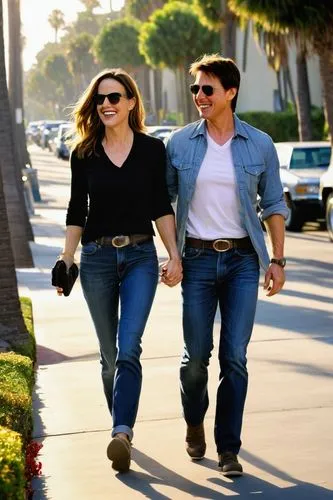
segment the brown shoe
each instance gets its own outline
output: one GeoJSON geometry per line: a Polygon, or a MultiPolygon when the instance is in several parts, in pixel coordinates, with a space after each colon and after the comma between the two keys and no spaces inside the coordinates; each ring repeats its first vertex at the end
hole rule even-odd
{"type": "Polygon", "coordinates": [[[194,460],[199,460],[203,459],[205,454],[206,448],[205,435],[203,422],[197,426],[193,426],[187,425],[186,441],[187,445],[186,450],[189,456],[194,460]]]}
{"type": "Polygon", "coordinates": [[[242,466],[238,461],[237,455],[236,454],[232,452],[227,451],[218,456],[219,460],[219,466],[221,469],[222,474],[227,477],[236,476],[240,476],[243,474],[243,470],[242,466]]]}
{"type": "Polygon", "coordinates": [[[108,445],[107,450],[107,456],[112,462],[112,468],[120,472],[126,472],[130,469],[131,455],[131,451],[130,442],[126,439],[115,436],[108,445]]]}

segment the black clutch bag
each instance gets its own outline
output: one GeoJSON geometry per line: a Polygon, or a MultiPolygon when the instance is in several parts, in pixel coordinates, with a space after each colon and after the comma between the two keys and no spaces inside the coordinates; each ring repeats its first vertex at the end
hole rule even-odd
{"type": "Polygon", "coordinates": [[[77,278],[79,273],[78,267],[74,262],[68,271],[65,262],[61,260],[58,260],[52,270],[52,285],[63,289],[63,294],[67,297],[70,293],[77,278]]]}

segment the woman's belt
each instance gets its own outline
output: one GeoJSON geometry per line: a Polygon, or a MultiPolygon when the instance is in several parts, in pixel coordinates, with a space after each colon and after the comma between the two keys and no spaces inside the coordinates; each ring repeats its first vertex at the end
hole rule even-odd
{"type": "Polygon", "coordinates": [[[132,234],[130,235],[103,236],[95,240],[96,243],[102,246],[112,246],[117,248],[121,248],[127,246],[145,242],[153,239],[152,235],[144,234],[132,234]]]}

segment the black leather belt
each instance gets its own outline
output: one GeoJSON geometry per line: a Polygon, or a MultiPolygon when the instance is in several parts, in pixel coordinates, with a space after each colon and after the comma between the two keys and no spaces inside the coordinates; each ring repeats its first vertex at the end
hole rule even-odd
{"type": "Polygon", "coordinates": [[[194,248],[213,249],[218,252],[224,252],[234,248],[249,249],[253,248],[250,237],[246,237],[238,239],[231,239],[221,238],[214,240],[204,240],[188,237],[187,237],[185,241],[187,245],[194,248]]]}
{"type": "Polygon", "coordinates": [[[102,246],[112,246],[117,248],[121,248],[126,246],[145,242],[146,241],[152,240],[152,235],[144,234],[134,234],[130,235],[125,235],[107,236],[103,236],[95,240],[96,243],[102,246]]]}

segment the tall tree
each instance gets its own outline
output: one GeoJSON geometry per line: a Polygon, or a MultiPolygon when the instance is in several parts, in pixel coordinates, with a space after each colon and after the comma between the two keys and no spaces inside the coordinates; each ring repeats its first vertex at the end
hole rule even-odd
{"type": "MultiPolygon", "coordinates": [[[[11,112],[11,122],[13,129],[15,155],[16,161],[14,166],[17,170],[17,185],[18,193],[24,207],[24,200],[21,177],[22,177],[22,171],[30,161],[29,155],[27,150],[25,133],[24,120],[23,89],[23,75],[21,55],[21,43],[22,39],[21,34],[20,9],[20,0],[13,0],[8,3],[9,64],[8,85],[9,97],[11,112]]],[[[22,216],[26,230],[26,234],[29,240],[34,240],[33,233],[27,211],[23,209],[22,216]]]]}
{"type": "Polygon", "coordinates": [[[92,12],[96,8],[101,7],[99,0],[80,0],[80,1],[85,7],[87,11],[92,12]]]}
{"type": "MultiPolygon", "coordinates": [[[[162,8],[169,0],[127,0],[125,4],[125,11],[129,16],[134,17],[138,19],[142,22],[147,22],[149,18],[155,10],[162,8]]],[[[162,79],[162,70],[159,68],[152,68],[153,73],[154,91],[155,114],[157,123],[160,123],[162,118],[163,112],[162,79]]]]}
{"type": "Polygon", "coordinates": [[[220,47],[224,57],[229,57],[236,61],[236,39],[237,17],[229,8],[228,0],[194,0],[194,4],[202,17],[202,22],[210,28],[217,29],[220,33],[220,47]]]}
{"type": "Polygon", "coordinates": [[[92,51],[94,40],[93,36],[87,33],[82,33],[71,38],[68,45],[67,54],[70,68],[75,80],[77,94],[81,93],[86,88],[96,69],[94,58],[92,51]]]}
{"type": "Polygon", "coordinates": [[[239,15],[244,15],[263,25],[268,31],[288,33],[296,39],[301,39],[307,42],[318,55],[320,71],[323,88],[323,97],[325,114],[332,142],[333,140],[333,32],[332,28],[333,22],[333,2],[330,0],[323,0],[319,2],[315,2],[312,0],[280,0],[229,0],[229,4],[232,10],[239,15]]]}
{"type": "Polygon", "coordinates": [[[18,169],[14,168],[15,160],[14,143],[11,122],[11,118],[8,94],[6,75],[3,30],[3,25],[2,2],[1,0],[0,21],[0,164],[3,181],[3,187],[10,231],[11,243],[14,254],[15,263],[16,267],[33,267],[32,255],[29,245],[26,227],[23,221],[22,213],[26,209],[22,198],[23,188],[23,182],[19,186],[17,175],[18,169]]]}
{"type": "Polygon", "coordinates": [[[175,1],[167,4],[161,9],[156,11],[143,26],[141,30],[139,47],[148,64],[154,67],[167,67],[176,71],[178,86],[177,94],[180,106],[183,106],[183,110],[185,123],[197,118],[197,114],[188,88],[190,81],[188,70],[191,63],[206,51],[212,52],[217,51],[219,46],[218,35],[201,24],[198,14],[193,10],[192,6],[182,2],[175,1]]]}
{"type": "Polygon", "coordinates": [[[55,43],[59,42],[58,41],[58,31],[65,26],[64,14],[61,10],[57,9],[54,9],[51,13],[48,18],[48,21],[52,28],[54,29],[55,33],[55,43]]]}

